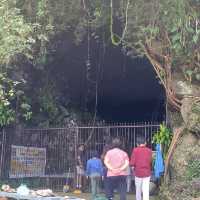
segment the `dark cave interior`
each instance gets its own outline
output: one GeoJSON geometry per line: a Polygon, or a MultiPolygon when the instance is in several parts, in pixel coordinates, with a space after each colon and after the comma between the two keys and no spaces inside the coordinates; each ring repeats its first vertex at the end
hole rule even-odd
{"type": "Polygon", "coordinates": [[[165,101],[165,92],[156,75],[153,68],[147,59],[143,58],[132,58],[126,55],[125,54],[120,46],[113,46],[111,43],[104,46],[100,40],[97,41],[93,39],[90,44],[89,54],[88,51],[88,44],[87,40],[76,46],[70,38],[62,36],[57,41],[57,47],[53,54],[54,59],[47,67],[52,78],[61,92],[63,101],[69,96],[73,106],[77,107],[83,114],[86,111],[94,115],[95,111],[99,118],[108,122],[117,122],[121,123],[126,122],[136,122],[153,121],[160,122],[165,120],[165,114],[166,110],[165,101]]]}

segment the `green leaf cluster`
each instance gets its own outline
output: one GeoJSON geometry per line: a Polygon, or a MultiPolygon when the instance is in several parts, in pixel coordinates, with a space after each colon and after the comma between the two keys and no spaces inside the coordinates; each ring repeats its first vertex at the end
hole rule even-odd
{"type": "Polygon", "coordinates": [[[2,127],[7,125],[14,121],[15,117],[15,113],[13,109],[11,107],[11,101],[14,97],[15,93],[13,86],[13,84],[17,84],[18,83],[13,83],[12,80],[11,80],[6,77],[5,78],[5,74],[0,74],[0,126],[2,127]]]}
{"type": "Polygon", "coordinates": [[[24,17],[20,14],[20,10],[14,7],[10,7],[9,1],[4,0],[0,0],[0,28],[1,26],[0,33],[0,64],[3,66],[9,62],[11,58],[18,54],[22,54],[28,57],[30,57],[32,52],[31,51],[31,47],[34,42],[31,38],[31,35],[33,31],[33,26],[32,28],[31,24],[25,22],[24,17]]]}
{"type": "Polygon", "coordinates": [[[169,129],[163,124],[161,124],[160,127],[159,131],[154,134],[152,142],[155,144],[161,144],[164,157],[165,158],[171,142],[172,138],[172,134],[170,130],[171,129],[169,129]]]}
{"type": "Polygon", "coordinates": [[[8,77],[5,73],[0,73],[0,125],[1,127],[6,126],[10,124],[16,120],[16,118],[21,117],[26,119],[27,120],[31,118],[31,114],[32,114],[31,110],[31,106],[26,102],[26,99],[24,95],[24,92],[20,90],[20,86],[23,82],[15,81],[14,81],[8,77]]]}

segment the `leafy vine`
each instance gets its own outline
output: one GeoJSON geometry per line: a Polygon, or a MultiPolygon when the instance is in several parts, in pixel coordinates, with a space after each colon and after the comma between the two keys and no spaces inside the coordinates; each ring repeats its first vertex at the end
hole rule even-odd
{"type": "Polygon", "coordinates": [[[127,3],[125,17],[125,26],[123,31],[122,34],[121,38],[114,33],[113,30],[113,21],[114,23],[113,14],[113,0],[110,0],[110,26],[111,40],[113,45],[117,46],[121,44],[125,37],[127,31],[128,19],[128,13],[130,2],[130,0],[127,0],[127,3]]]}

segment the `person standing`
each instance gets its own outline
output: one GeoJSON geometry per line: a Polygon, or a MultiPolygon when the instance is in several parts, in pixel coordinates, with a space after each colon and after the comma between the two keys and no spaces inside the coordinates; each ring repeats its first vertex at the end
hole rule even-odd
{"type": "Polygon", "coordinates": [[[131,190],[132,176],[133,175],[132,172],[131,166],[128,166],[127,171],[127,175],[128,173],[126,181],[127,185],[127,192],[130,192],[131,190]]]}
{"type": "Polygon", "coordinates": [[[105,144],[103,148],[102,154],[101,155],[101,159],[104,165],[103,164],[104,170],[104,177],[103,186],[105,194],[108,194],[109,188],[109,184],[107,180],[107,168],[104,163],[104,159],[107,152],[111,149],[112,149],[112,141],[110,137],[107,137],[105,140],[105,144]]]}
{"type": "Polygon", "coordinates": [[[149,200],[149,188],[151,172],[152,152],[152,151],[150,148],[146,147],[146,142],[145,137],[138,137],[137,140],[137,147],[133,149],[131,157],[130,164],[133,168],[135,176],[136,197],[136,200],[142,200],[142,193],[143,195],[143,200],[149,200]]]}
{"type": "Polygon", "coordinates": [[[85,174],[85,148],[84,144],[80,144],[78,147],[77,156],[77,163],[76,168],[77,172],[76,170],[77,173],[76,188],[80,190],[84,188],[82,188],[83,186],[83,181],[85,174]]]}
{"type": "Polygon", "coordinates": [[[99,193],[99,189],[101,178],[103,179],[103,165],[101,159],[98,158],[98,153],[95,151],[94,150],[91,154],[91,160],[90,158],[87,162],[86,173],[87,178],[90,177],[91,185],[92,200],[94,200],[97,196],[99,193]]]}
{"type": "Polygon", "coordinates": [[[114,138],[112,142],[112,149],[108,150],[106,154],[104,159],[104,163],[107,168],[107,177],[108,189],[106,192],[106,197],[110,200],[114,199],[113,198],[114,189],[118,189],[117,190],[120,195],[120,200],[126,200],[126,189],[127,191],[126,179],[128,174],[127,173],[127,168],[129,165],[129,160],[128,156],[126,152],[120,149],[121,147],[121,142],[120,138],[114,138]]]}

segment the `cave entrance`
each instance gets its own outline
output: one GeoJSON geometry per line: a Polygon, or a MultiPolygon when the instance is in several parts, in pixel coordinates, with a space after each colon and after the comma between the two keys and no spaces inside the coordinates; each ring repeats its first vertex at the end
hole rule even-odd
{"type": "Polygon", "coordinates": [[[99,68],[98,77],[98,81],[97,94],[91,99],[87,105],[91,113],[94,112],[95,102],[96,102],[97,115],[106,122],[111,123],[121,123],[144,122],[161,122],[165,121],[166,117],[166,98],[165,91],[163,87],[160,83],[157,77],[153,67],[149,61],[145,58],[133,58],[129,57],[123,53],[120,47],[109,46],[106,51],[103,62],[99,68]]]}
{"type": "Polygon", "coordinates": [[[75,107],[79,110],[82,116],[82,121],[88,124],[87,111],[92,116],[94,116],[94,119],[90,119],[90,122],[97,121],[96,119],[103,120],[107,123],[121,123],[144,122],[161,122],[165,121],[166,115],[166,97],[164,87],[160,84],[153,67],[149,61],[145,58],[133,57],[129,56],[123,51],[121,46],[114,46],[109,42],[105,44],[102,38],[98,39],[91,38],[89,45],[87,39],[77,46],[73,42],[72,38],[61,35],[56,41],[56,45],[57,47],[54,52],[54,61],[47,66],[52,81],[56,84],[60,91],[60,95],[62,98],[62,102],[70,100],[70,106],[75,107]]]}
{"type": "Polygon", "coordinates": [[[88,56],[86,51],[87,47],[87,41],[78,47],[73,45],[67,50],[66,46],[70,46],[67,40],[60,43],[62,45],[57,52],[57,58],[52,66],[54,77],[61,87],[63,87],[68,84],[67,92],[63,93],[63,97],[70,93],[71,100],[79,109],[84,122],[79,125],[76,130],[77,137],[76,144],[86,144],[88,151],[96,149],[100,154],[105,144],[107,143],[107,139],[117,136],[121,138],[124,144],[126,151],[130,153],[131,149],[136,146],[137,138],[139,136],[145,137],[149,146],[153,148],[151,141],[153,136],[159,129],[159,125],[165,121],[166,115],[166,99],[164,89],[160,83],[153,68],[147,59],[143,58],[132,58],[123,53],[121,47],[117,47],[109,45],[103,50],[95,40],[91,44],[90,59],[88,64],[88,56]],[[88,119],[87,116],[88,111],[92,117],[88,119]]]}
{"type": "MultiPolygon", "coordinates": [[[[100,139],[98,134],[105,135],[107,128],[113,127],[111,137],[126,134],[125,139],[130,142],[130,146],[135,145],[135,138],[128,134],[137,135],[137,133],[146,134],[148,128],[149,140],[155,131],[153,127],[158,127],[166,118],[166,98],[165,91],[162,85],[160,84],[152,65],[146,58],[132,57],[125,54],[120,46],[114,46],[111,44],[106,45],[100,40],[91,39],[89,46],[90,48],[88,53],[88,41],[86,40],[77,46],[70,42],[69,38],[61,36],[57,49],[54,61],[48,68],[52,69],[53,78],[59,83],[59,87],[63,88],[63,100],[66,96],[66,94],[70,95],[70,101],[73,102],[73,106],[77,106],[81,112],[84,126],[86,126],[80,138],[80,143],[85,143],[87,138],[90,138],[89,133],[97,131],[99,133],[94,133],[95,143],[104,144],[103,137],[100,139]],[[103,127],[94,128],[99,121],[103,121],[103,127]],[[87,115],[88,111],[92,117],[88,120],[87,115]],[[131,125],[130,130],[126,125],[131,125]],[[64,88],[67,84],[67,89],[64,88]]],[[[91,138],[91,145],[94,144],[94,140],[91,138]]]]}

